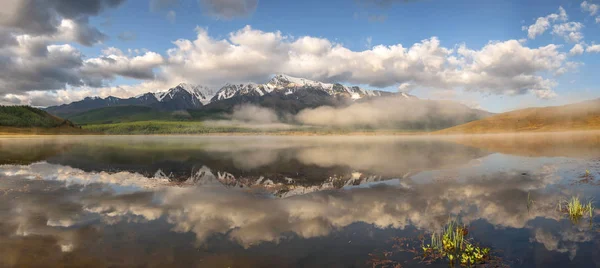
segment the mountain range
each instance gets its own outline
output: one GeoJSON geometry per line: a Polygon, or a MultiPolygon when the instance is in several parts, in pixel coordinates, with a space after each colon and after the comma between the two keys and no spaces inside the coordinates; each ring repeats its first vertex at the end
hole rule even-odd
{"type": "Polygon", "coordinates": [[[95,97],[88,97],[80,101],[46,108],[47,112],[67,118],[80,113],[100,108],[126,106],[144,106],[164,111],[175,111],[193,109],[201,109],[207,111],[227,112],[232,110],[234,106],[244,103],[255,104],[274,109],[278,111],[295,113],[305,108],[312,108],[325,105],[337,106],[372,98],[384,96],[396,96],[408,99],[417,99],[413,96],[405,93],[397,93],[375,90],[366,90],[356,86],[347,86],[336,83],[326,83],[279,74],[265,84],[246,83],[242,84],[226,84],[217,91],[205,86],[182,83],[168,90],[154,93],[147,93],[129,98],[121,98],[110,96],[105,98],[95,97]]]}

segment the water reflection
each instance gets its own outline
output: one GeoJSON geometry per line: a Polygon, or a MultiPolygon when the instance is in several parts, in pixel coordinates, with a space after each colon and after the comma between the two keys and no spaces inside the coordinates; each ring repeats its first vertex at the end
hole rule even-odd
{"type": "Polygon", "coordinates": [[[570,157],[532,157],[504,154],[443,140],[380,138],[371,140],[263,138],[211,138],[195,139],[187,137],[163,142],[159,138],[78,140],[31,140],[21,143],[1,139],[2,152],[11,152],[0,169],[0,266],[21,266],[54,263],[58,265],[135,266],[315,266],[342,267],[367,265],[368,253],[378,248],[385,248],[391,237],[412,237],[441,228],[452,215],[475,229],[470,232],[479,242],[498,251],[515,266],[530,267],[563,266],[597,267],[599,263],[598,222],[574,224],[556,208],[557,203],[571,196],[600,197],[597,186],[572,184],[585,168],[595,175],[600,171],[598,164],[585,149],[581,159],[569,151],[570,157]],[[528,199],[536,201],[528,208],[528,199]]]}

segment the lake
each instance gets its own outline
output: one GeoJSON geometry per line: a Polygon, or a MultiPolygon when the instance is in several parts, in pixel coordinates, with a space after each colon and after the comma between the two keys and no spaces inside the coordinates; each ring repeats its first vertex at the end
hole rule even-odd
{"type": "Polygon", "coordinates": [[[89,267],[447,267],[449,262],[441,249],[427,246],[453,222],[465,244],[490,251],[480,262],[489,267],[600,267],[600,139],[599,133],[558,134],[465,136],[461,137],[380,137],[376,136],[276,137],[229,136],[215,137],[177,136],[63,136],[0,138],[0,267],[84,266],[89,267]],[[567,204],[573,197],[596,206],[579,216],[569,216],[567,204]]]}

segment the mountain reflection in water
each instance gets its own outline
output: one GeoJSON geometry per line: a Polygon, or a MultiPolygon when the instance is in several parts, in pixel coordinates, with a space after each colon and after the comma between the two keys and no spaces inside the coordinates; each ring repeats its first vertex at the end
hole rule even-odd
{"type": "MultiPolygon", "coordinates": [[[[600,163],[593,147],[599,141],[595,135],[557,138],[549,142],[537,136],[529,142],[514,138],[470,138],[324,137],[84,137],[17,139],[0,139],[0,267],[41,266],[142,266],[161,267],[171,265],[189,267],[361,267],[369,265],[369,252],[389,249],[392,237],[417,237],[440,229],[453,216],[470,227],[470,235],[479,243],[491,248],[512,267],[598,267],[600,263],[598,217],[575,224],[557,209],[557,203],[572,196],[599,200],[600,163]],[[597,177],[582,184],[576,183],[586,170],[597,177]],[[535,201],[532,207],[527,206],[529,198],[535,201]]],[[[395,260],[405,267],[423,266],[409,257],[398,255],[395,260]]],[[[447,266],[442,262],[433,265],[447,266]]]]}

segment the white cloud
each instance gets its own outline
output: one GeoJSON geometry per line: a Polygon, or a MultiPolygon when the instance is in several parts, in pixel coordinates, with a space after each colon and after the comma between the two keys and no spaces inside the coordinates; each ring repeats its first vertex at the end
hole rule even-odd
{"type": "MultiPolygon", "coordinates": [[[[340,44],[324,38],[308,36],[296,37],[287,36],[278,31],[264,32],[247,26],[221,39],[211,37],[205,29],[197,27],[197,36],[194,40],[180,39],[173,42],[175,47],[168,50],[166,58],[155,52],[132,50],[127,55],[115,48],[105,49],[102,55],[85,59],[77,49],[67,45],[62,53],[71,52],[70,61],[56,61],[55,57],[59,50],[48,53],[50,43],[58,41],[72,41],[77,39],[77,23],[68,19],[63,19],[57,35],[47,36],[17,35],[0,31],[0,45],[4,46],[0,54],[0,61],[5,61],[6,70],[0,76],[0,89],[4,95],[4,101],[32,103],[28,91],[62,90],[61,97],[55,92],[46,94],[55,97],[55,103],[82,95],[75,91],[94,93],[118,92],[120,96],[128,97],[139,94],[141,89],[147,89],[148,82],[133,86],[106,87],[106,83],[120,76],[153,81],[154,85],[165,86],[148,91],[162,90],[180,82],[192,82],[220,88],[225,82],[264,82],[274,73],[283,73],[322,81],[369,85],[373,87],[396,87],[403,92],[418,87],[427,90],[463,90],[498,95],[515,95],[531,93],[541,98],[547,98],[555,95],[553,88],[557,83],[547,75],[563,73],[575,66],[567,61],[567,54],[559,51],[560,46],[552,44],[543,47],[531,48],[519,40],[493,41],[478,49],[468,48],[465,44],[445,47],[436,36],[407,46],[402,44],[373,46],[365,50],[351,50],[340,44]],[[155,68],[160,70],[155,78],[155,68]],[[27,65],[21,64],[30,61],[27,65]]],[[[575,41],[581,38],[577,34],[582,25],[575,23],[554,24],[553,33],[575,41]]],[[[566,12],[561,7],[558,13],[543,17],[549,21],[567,21],[566,12]]]]}
{"type": "Polygon", "coordinates": [[[596,45],[591,45],[586,48],[586,52],[591,53],[600,53],[600,45],[598,44],[594,44],[596,45]]]}
{"type": "Polygon", "coordinates": [[[576,43],[582,40],[583,38],[583,34],[581,33],[581,29],[585,26],[581,23],[577,22],[565,22],[567,23],[558,24],[554,25],[552,33],[556,35],[565,39],[565,41],[570,42],[576,43]]]}
{"type": "Polygon", "coordinates": [[[131,57],[124,55],[122,51],[116,48],[112,47],[103,51],[103,55],[100,57],[88,59],[83,62],[84,65],[82,71],[85,74],[103,79],[113,79],[117,75],[139,79],[154,79],[154,74],[153,69],[163,64],[164,60],[162,56],[154,52],[147,52],[142,55],[131,57]]]}
{"type": "Polygon", "coordinates": [[[579,55],[583,54],[584,50],[584,47],[580,44],[575,44],[572,49],[569,51],[569,55],[573,56],[575,55],[579,55]]]}
{"type": "Polygon", "coordinates": [[[522,29],[527,31],[529,39],[534,39],[538,36],[542,34],[549,29],[552,23],[558,21],[567,21],[568,17],[564,8],[560,7],[559,6],[559,10],[558,14],[554,13],[548,15],[544,17],[539,17],[534,24],[527,27],[524,25],[522,29]]]}
{"type": "Polygon", "coordinates": [[[80,76],[78,69],[82,63],[82,55],[77,49],[70,45],[49,45],[36,39],[26,36],[17,37],[17,45],[3,48],[0,52],[0,93],[9,93],[22,92],[27,90],[42,89],[47,90],[64,88],[66,84],[77,86],[81,86],[85,84],[90,84],[95,85],[98,81],[92,81],[80,76]]]}
{"type": "Polygon", "coordinates": [[[13,37],[0,51],[0,93],[13,95],[10,99],[15,100],[14,95],[24,95],[26,91],[60,90],[69,87],[101,87],[108,81],[112,80],[119,76],[129,77],[139,79],[154,79],[153,69],[165,62],[162,56],[153,52],[147,52],[143,55],[131,56],[126,56],[120,50],[113,48],[106,49],[100,57],[85,59],[81,52],[71,45],[50,45],[50,40],[44,36],[18,35],[13,37]]]}
{"type": "MultiPolygon", "coordinates": [[[[600,9],[600,5],[596,4],[592,4],[586,1],[585,1],[581,3],[581,7],[583,11],[587,12],[591,15],[589,16],[594,16],[598,14],[598,12],[600,9]]],[[[600,16],[597,16],[595,19],[595,23],[600,23],[600,16]]]]}
{"type": "Polygon", "coordinates": [[[528,48],[516,40],[489,43],[479,50],[470,49],[463,45],[456,49],[443,47],[437,37],[429,38],[405,48],[402,44],[388,46],[380,45],[368,50],[354,51],[326,39],[306,36],[294,39],[279,32],[264,32],[247,27],[230,34],[228,39],[214,39],[209,36],[206,30],[199,28],[196,40],[179,39],[175,42],[176,48],[168,50],[169,64],[163,69],[163,76],[215,86],[219,86],[226,82],[241,82],[265,80],[273,73],[283,72],[291,75],[329,82],[342,82],[382,87],[397,85],[403,90],[416,86],[440,89],[463,87],[468,90],[496,94],[505,94],[512,95],[532,92],[539,96],[547,97],[553,95],[552,88],[556,82],[543,77],[542,73],[559,71],[566,63],[566,54],[559,51],[557,44],[536,48],[528,48]]]}
{"type": "Polygon", "coordinates": [[[397,88],[399,92],[403,92],[407,93],[411,91],[416,88],[416,85],[412,83],[408,82],[404,82],[406,83],[401,83],[397,88]]]}
{"type": "Polygon", "coordinates": [[[596,15],[600,9],[600,5],[596,4],[592,4],[587,2],[588,1],[585,1],[581,3],[581,7],[583,11],[589,12],[592,16],[596,15]]]}

